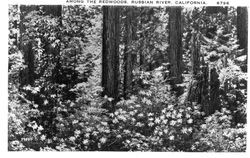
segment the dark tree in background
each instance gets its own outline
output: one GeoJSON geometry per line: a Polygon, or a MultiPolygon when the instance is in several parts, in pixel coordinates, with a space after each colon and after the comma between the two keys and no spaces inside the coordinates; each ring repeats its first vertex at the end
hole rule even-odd
{"type": "Polygon", "coordinates": [[[119,33],[120,29],[119,28],[119,24],[120,8],[118,7],[108,6],[104,6],[103,9],[103,34],[102,38],[103,42],[102,59],[102,86],[104,89],[103,94],[113,98],[115,102],[118,98],[119,71],[119,37],[120,39],[119,33]]]}
{"type": "Polygon", "coordinates": [[[213,67],[210,71],[210,89],[209,93],[210,97],[210,105],[208,110],[207,113],[210,114],[214,113],[215,111],[220,109],[220,98],[217,96],[221,95],[219,94],[220,90],[219,92],[220,82],[218,78],[219,78],[218,72],[217,74],[215,67],[214,69],[213,67]]]}
{"type": "Polygon", "coordinates": [[[228,8],[226,7],[206,7],[206,13],[209,14],[215,14],[220,13],[227,14],[227,12],[228,8]]]}
{"type": "Polygon", "coordinates": [[[199,73],[200,67],[200,41],[199,36],[197,32],[193,32],[192,34],[191,43],[191,59],[192,71],[192,75],[195,76],[199,73]]]}
{"type": "MultiPolygon", "coordinates": [[[[61,43],[59,43],[54,47],[52,47],[52,46],[48,44],[45,48],[46,52],[50,52],[54,55],[53,56],[52,62],[54,62],[56,66],[55,67],[53,71],[53,77],[52,82],[60,83],[62,76],[60,76],[60,70],[61,66],[60,62],[60,53],[61,43]]],[[[62,6],[60,5],[56,5],[52,6],[48,5],[44,5],[43,7],[42,5],[43,12],[44,10],[45,15],[51,15],[59,18],[58,28],[61,28],[62,26],[62,18],[61,20],[62,12],[62,6]]],[[[58,38],[61,39],[61,33],[59,33],[58,38]]]]}
{"type": "Polygon", "coordinates": [[[127,15],[125,23],[125,28],[126,32],[125,37],[125,42],[124,59],[125,68],[124,73],[124,97],[125,97],[131,92],[132,86],[132,77],[133,65],[132,52],[133,54],[131,47],[130,47],[132,42],[133,34],[133,30],[132,26],[133,20],[132,21],[133,15],[133,9],[134,8],[128,7],[126,11],[127,15]]]}
{"type": "MultiPolygon", "coordinates": [[[[27,37],[27,33],[26,35],[24,35],[26,31],[27,31],[25,26],[24,23],[28,23],[30,21],[25,21],[24,18],[29,13],[32,11],[42,11],[44,16],[45,15],[51,15],[57,17],[61,17],[62,6],[60,5],[43,5],[39,6],[31,5],[32,6],[21,5],[20,8],[21,15],[20,16],[20,36],[19,45],[20,49],[23,53],[24,57],[24,62],[27,66],[24,70],[20,72],[20,77],[21,85],[27,85],[25,84],[33,85],[35,80],[41,77],[46,69],[47,69],[47,65],[43,67],[39,74],[35,74],[35,69],[36,69],[34,64],[35,60],[35,54],[33,48],[33,41],[27,37]]],[[[60,50],[60,46],[58,46],[52,50],[52,48],[50,44],[46,44],[45,43],[44,48],[46,52],[53,52],[55,56],[55,57],[59,57],[60,50]]]]}
{"type": "Polygon", "coordinates": [[[237,34],[239,42],[240,47],[238,48],[243,49],[244,49],[244,54],[247,54],[248,50],[248,12],[247,7],[237,7],[237,34]]]}
{"type": "Polygon", "coordinates": [[[32,49],[32,41],[28,40],[28,37],[25,37],[24,34],[26,30],[24,23],[24,18],[28,13],[32,11],[37,10],[37,6],[29,6],[21,5],[20,8],[20,13],[21,11],[20,18],[20,27],[19,25],[20,30],[19,47],[23,54],[24,58],[24,64],[28,66],[23,70],[20,73],[20,83],[21,85],[25,85],[28,84],[33,85],[34,81],[35,74],[34,62],[34,55],[32,49]]]}
{"type": "Polygon", "coordinates": [[[168,58],[171,65],[170,72],[170,77],[172,77],[175,84],[176,83],[181,83],[182,81],[182,27],[181,12],[182,8],[180,7],[171,7],[169,13],[169,44],[170,46],[168,58]]]}

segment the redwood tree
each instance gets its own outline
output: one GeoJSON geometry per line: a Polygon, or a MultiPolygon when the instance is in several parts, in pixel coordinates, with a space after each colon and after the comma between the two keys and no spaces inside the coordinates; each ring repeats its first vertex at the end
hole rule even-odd
{"type": "MultiPolygon", "coordinates": [[[[116,6],[117,7],[111,6],[103,6],[103,31],[102,38],[103,42],[102,55],[102,87],[104,88],[103,93],[103,95],[108,95],[106,96],[111,97],[115,100],[114,101],[113,103],[117,101],[118,97],[119,74],[119,36],[120,28],[119,24],[120,8],[116,6]]],[[[111,109],[108,110],[110,110],[114,109],[112,106],[111,109]]]]}
{"type": "Polygon", "coordinates": [[[240,47],[238,48],[243,49],[244,49],[244,54],[248,55],[247,54],[248,44],[248,12],[247,7],[237,7],[237,34],[239,42],[240,47]]]}
{"type": "Polygon", "coordinates": [[[133,20],[132,22],[133,14],[133,9],[132,7],[128,7],[126,11],[127,14],[125,22],[125,30],[126,32],[125,37],[125,41],[124,58],[125,69],[124,74],[124,97],[125,97],[131,92],[132,86],[132,74],[133,68],[132,55],[132,51],[130,47],[131,47],[133,30],[132,26],[133,20]]]}
{"type": "Polygon", "coordinates": [[[170,64],[171,64],[170,71],[170,76],[173,80],[174,83],[181,83],[182,81],[182,38],[182,32],[181,7],[171,7],[169,11],[169,43],[170,47],[168,56],[170,64]]]}

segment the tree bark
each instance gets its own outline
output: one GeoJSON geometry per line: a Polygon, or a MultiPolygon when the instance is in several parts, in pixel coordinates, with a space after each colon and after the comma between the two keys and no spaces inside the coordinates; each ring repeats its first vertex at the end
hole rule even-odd
{"type": "Polygon", "coordinates": [[[248,12],[247,7],[237,7],[237,34],[239,42],[239,47],[240,49],[244,49],[244,55],[247,55],[248,51],[248,12]]]}
{"type": "Polygon", "coordinates": [[[219,77],[218,73],[217,73],[215,68],[212,68],[210,71],[210,105],[209,109],[208,114],[211,114],[215,112],[215,111],[220,109],[219,105],[220,105],[219,93],[220,93],[219,89],[220,85],[219,77]]]}
{"type": "Polygon", "coordinates": [[[132,21],[133,15],[133,8],[129,7],[128,7],[126,11],[127,12],[127,16],[125,22],[125,33],[126,31],[125,40],[124,58],[125,69],[124,74],[124,98],[126,98],[131,92],[132,88],[132,84],[133,74],[132,75],[133,67],[133,57],[132,59],[133,53],[131,47],[132,42],[133,38],[133,30],[132,26],[133,20],[132,21]]]}
{"type": "Polygon", "coordinates": [[[202,106],[202,110],[206,113],[205,114],[209,113],[209,94],[208,96],[209,90],[209,68],[208,64],[205,63],[203,59],[202,63],[201,74],[200,83],[199,88],[200,86],[200,99],[198,100],[198,104],[199,102],[202,106]]]}
{"type": "Polygon", "coordinates": [[[46,14],[44,15],[51,15],[57,17],[61,17],[62,15],[62,6],[60,5],[42,5],[44,13],[46,14]]]}
{"type": "Polygon", "coordinates": [[[168,56],[170,64],[171,64],[170,73],[170,77],[173,78],[174,83],[181,83],[182,81],[182,34],[181,11],[181,7],[171,7],[169,13],[169,40],[170,48],[168,56]]]}
{"type": "MultiPolygon", "coordinates": [[[[120,33],[119,26],[120,7],[108,6],[103,6],[103,33],[102,37],[103,42],[102,55],[102,85],[104,89],[103,91],[103,95],[108,95],[106,96],[111,97],[114,99],[113,103],[117,101],[118,97],[119,73],[119,31],[120,33]]],[[[111,110],[115,109],[114,108],[113,104],[112,106],[110,110],[111,110]]]]}
{"type": "Polygon", "coordinates": [[[208,84],[209,76],[209,69],[208,64],[206,64],[204,60],[204,55],[203,58],[200,54],[200,39],[201,41],[200,35],[197,31],[193,31],[192,33],[191,42],[191,60],[192,70],[191,68],[192,75],[192,79],[189,85],[188,91],[187,100],[191,102],[195,102],[202,105],[202,109],[206,114],[209,113],[209,107],[210,109],[209,102],[209,95],[208,97],[209,89],[209,82],[208,84]]]}
{"type": "Polygon", "coordinates": [[[191,46],[191,57],[192,73],[193,77],[194,77],[199,73],[200,69],[200,49],[199,36],[197,32],[196,31],[192,33],[191,46]]]}
{"type": "Polygon", "coordinates": [[[209,14],[217,14],[218,13],[227,14],[227,7],[216,7],[218,6],[214,7],[210,6],[208,7],[206,7],[206,13],[209,14]]]}

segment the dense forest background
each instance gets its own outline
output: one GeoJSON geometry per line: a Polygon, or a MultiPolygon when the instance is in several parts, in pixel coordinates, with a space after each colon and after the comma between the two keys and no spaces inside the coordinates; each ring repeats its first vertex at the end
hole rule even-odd
{"type": "Polygon", "coordinates": [[[246,7],[201,7],[197,8],[167,7],[135,7],[93,6],[9,5],[9,78],[8,150],[13,151],[33,150],[40,151],[209,151],[246,151],[246,116],[247,94],[247,67],[248,15],[246,7]]]}

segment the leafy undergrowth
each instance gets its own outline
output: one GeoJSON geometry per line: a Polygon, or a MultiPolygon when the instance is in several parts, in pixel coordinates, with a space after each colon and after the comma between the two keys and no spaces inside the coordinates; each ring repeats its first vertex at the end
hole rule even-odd
{"type": "MultiPolygon", "coordinates": [[[[170,90],[168,85],[161,80],[159,76],[155,77],[147,77],[151,74],[143,74],[145,83],[150,82],[151,86],[145,89],[141,89],[136,96],[132,95],[126,100],[122,99],[116,105],[116,111],[109,113],[100,107],[103,103],[111,104],[112,98],[102,97],[98,94],[102,91],[101,87],[97,87],[94,82],[90,82],[78,85],[73,91],[81,91],[83,95],[79,96],[76,103],[72,103],[64,111],[66,115],[58,114],[55,119],[57,132],[49,132],[50,130],[46,130],[37,122],[33,122],[18,116],[23,115],[29,117],[41,111],[37,108],[18,103],[10,102],[11,112],[9,115],[9,150],[13,151],[28,150],[53,151],[230,151],[246,151],[246,131],[244,123],[235,125],[232,112],[225,108],[209,116],[205,116],[201,109],[201,105],[194,103],[177,104],[176,97],[170,90]]],[[[61,107],[66,107],[64,102],[61,107]]]]}

